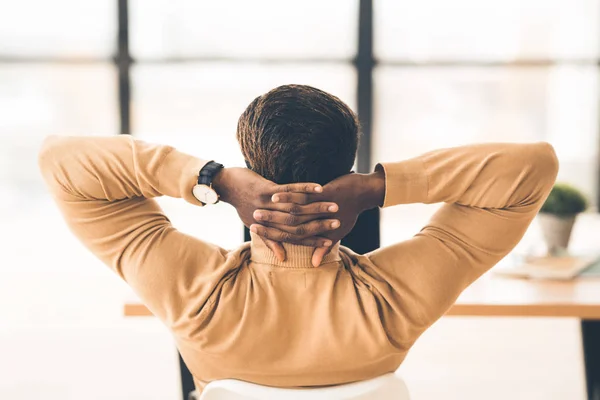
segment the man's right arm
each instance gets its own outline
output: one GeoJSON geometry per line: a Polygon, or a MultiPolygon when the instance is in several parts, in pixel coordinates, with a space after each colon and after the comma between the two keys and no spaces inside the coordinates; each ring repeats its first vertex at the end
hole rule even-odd
{"type": "Polygon", "coordinates": [[[435,151],[416,158],[396,163],[382,164],[377,169],[385,174],[385,188],[384,207],[412,203],[445,203],[435,214],[427,225],[412,239],[368,254],[374,274],[383,279],[376,288],[391,306],[383,312],[384,325],[391,330],[390,334],[410,341],[445,313],[465,288],[505,256],[518,243],[545,200],[556,178],[558,163],[552,146],[546,143],[529,144],[482,144],[435,151]]]}

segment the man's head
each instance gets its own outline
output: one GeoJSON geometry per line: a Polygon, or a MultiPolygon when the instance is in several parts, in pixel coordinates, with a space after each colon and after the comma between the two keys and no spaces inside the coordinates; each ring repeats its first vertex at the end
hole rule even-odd
{"type": "Polygon", "coordinates": [[[237,138],[249,168],[267,179],[279,184],[299,182],[315,182],[323,185],[340,176],[349,173],[354,163],[358,143],[359,125],[356,116],[350,108],[338,98],[318,89],[303,85],[285,85],[276,88],[254,99],[239,118],[237,130],[237,138]]]}

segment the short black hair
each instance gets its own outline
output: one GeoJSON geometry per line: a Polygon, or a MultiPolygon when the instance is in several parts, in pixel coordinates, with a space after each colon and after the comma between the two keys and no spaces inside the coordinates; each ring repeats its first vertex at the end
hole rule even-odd
{"type": "Polygon", "coordinates": [[[338,177],[350,172],[354,163],[359,139],[359,124],[355,113],[340,99],[319,89],[304,85],[284,85],[271,90],[253,100],[239,118],[237,129],[237,137],[248,167],[267,179],[279,184],[302,182],[315,182],[323,185],[338,177]]]}

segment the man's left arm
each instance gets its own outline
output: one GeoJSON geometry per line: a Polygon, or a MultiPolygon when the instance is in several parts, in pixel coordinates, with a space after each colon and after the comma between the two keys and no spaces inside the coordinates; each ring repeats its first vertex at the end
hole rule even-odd
{"type": "Polygon", "coordinates": [[[126,281],[150,309],[169,326],[173,326],[181,316],[193,314],[203,305],[190,301],[180,301],[192,295],[200,302],[206,301],[212,289],[209,284],[220,272],[226,253],[223,249],[179,232],[172,225],[153,198],[162,195],[181,198],[195,205],[202,205],[193,195],[191,190],[205,161],[180,152],[169,146],[153,145],[124,136],[110,137],[55,137],[45,139],[39,155],[39,165],[45,180],[69,227],[88,249],[126,281]]]}

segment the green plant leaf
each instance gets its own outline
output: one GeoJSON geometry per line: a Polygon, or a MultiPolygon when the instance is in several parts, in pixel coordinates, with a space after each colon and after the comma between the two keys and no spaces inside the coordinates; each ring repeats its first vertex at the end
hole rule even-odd
{"type": "Polygon", "coordinates": [[[572,216],[585,211],[588,205],[587,199],[585,197],[577,188],[565,183],[558,183],[555,184],[548,197],[541,209],[539,212],[551,214],[562,217],[572,216]]]}

